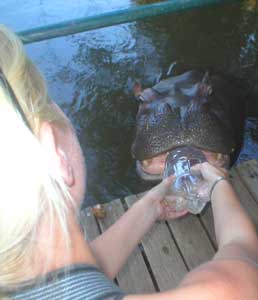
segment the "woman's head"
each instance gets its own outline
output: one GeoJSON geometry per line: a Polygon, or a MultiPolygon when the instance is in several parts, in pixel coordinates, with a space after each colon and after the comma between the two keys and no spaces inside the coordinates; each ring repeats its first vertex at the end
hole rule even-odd
{"type": "Polygon", "coordinates": [[[83,197],[84,183],[83,159],[78,142],[68,120],[59,109],[49,98],[45,82],[38,70],[26,56],[21,41],[5,27],[0,25],[0,68],[4,77],[0,82],[0,135],[1,141],[0,152],[1,180],[0,189],[0,286],[6,286],[15,284],[33,275],[34,267],[38,263],[33,252],[38,246],[37,238],[43,218],[48,217],[49,231],[51,240],[51,226],[57,222],[68,237],[67,217],[68,209],[72,207],[73,201],[83,197]],[[12,95],[11,90],[13,91],[30,126],[28,126],[11,100],[12,95]]]}
{"type": "Polygon", "coordinates": [[[7,79],[15,93],[16,96],[19,100],[21,106],[28,119],[29,122],[35,134],[37,135],[40,127],[40,123],[45,120],[65,125],[63,116],[53,109],[52,104],[49,98],[45,81],[40,73],[35,66],[26,55],[22,44],[19,38],[5,27],[0,25],[0,40],[1,44],[0,49],[0,66],[7,79]]]}

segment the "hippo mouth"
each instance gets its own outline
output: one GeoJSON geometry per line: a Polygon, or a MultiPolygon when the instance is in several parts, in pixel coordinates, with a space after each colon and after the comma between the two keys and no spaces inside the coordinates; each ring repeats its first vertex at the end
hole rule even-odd
{"type": "Polygon", "coordinates": [[[210,71],[192,70],[179,75],[170,77],[161,81],[152,87],[143,90],[139,86],[135,92],[135,96],[140,102],[136,118],[136,128],[135,137],[131,149],[132,156],[137,162],[137,172],[142,179],[149,180],[160,180],[162,179],[168,153],[179,147],[191,147],[202,151],[207,161],[214,166],[228,168],[230,163],[234,162],[241,147],[243,127],[245,101],[249,96],[246,87],[238,79],[210,71]]]}
{"type": "Polygon", "coordinates": [[[162,180],[165,165],[166,159],[169,153],[170,152],[165,152],[167,153],[160,154],[150,159],[142,160],[144,161],[137,160],[136,163],[136,169],[138,174],[142,179],[152,181],[158,181],[162,180]]]}
{"type": "MultiPolygon", "coordinates": [[[[170,152],[166,152],[158,155],[152,158],[140,161],[138,159],[136,162],[136,169],[138,174],[143,180],[150,181],[158,181],[162,180],[165,167],[166,159],[169,153],[170,152]]],[[[226,154],[217,153],[205,150],[202,150],[202,152],[209,163],[217,167],[222,168],[229,168],[230,157],[226,154]]]]}

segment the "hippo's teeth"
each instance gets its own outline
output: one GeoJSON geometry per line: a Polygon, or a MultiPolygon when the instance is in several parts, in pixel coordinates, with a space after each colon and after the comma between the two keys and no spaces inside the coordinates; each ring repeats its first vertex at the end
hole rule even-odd
{"type": "Polygon", "coordinates": [[[215,159],[220,160],[222,159],[222,155],[223,154],[219,153],[217,154],[217,158],[215,159]]]}
{"type": "Polygon", "coordinates": [[[149,164],[148,160],[146,160],[142,161],[142,163],[143,167],[147,167],[149,164]]]}

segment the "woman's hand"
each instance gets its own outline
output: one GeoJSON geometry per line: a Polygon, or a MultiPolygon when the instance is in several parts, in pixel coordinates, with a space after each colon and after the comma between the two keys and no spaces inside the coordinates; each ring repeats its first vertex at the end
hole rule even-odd
{"type": "Polygon", "coordinates": [[[191,170],[194,172],[200,172],[204,179],[205,180],[209,183],[212,184],[220,177],[228,178],[228,172],[227,170],[223,168],[219,168],[212,165],[207,162],[203,162],[205,163],[198,164],[192,167],[191,170]]]}
{"type": "Polygon", "coordinates": [[[175,178],[174,176],[170,176],[162,181],[162,182],[154,187],[146,193],[143,197],[141,201],[143,201],[147,206],[153,210],[156,217],[156,219],[174,219],[182,216],[186,214],[187,214],[187,210],[177,211],[165,200],[165,196],[166,196],[169,190],[169,188],[171,184],[175,178]]]}

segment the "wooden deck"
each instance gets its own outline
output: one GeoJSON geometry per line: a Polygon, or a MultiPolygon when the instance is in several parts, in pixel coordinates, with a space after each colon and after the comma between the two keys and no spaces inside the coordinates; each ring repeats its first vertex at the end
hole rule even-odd
{"type": "MultiPolygon", "coordinates": [[[[176,287],[182,278],[188,271],[211,258],[215,252],[216,248],[216,244],[212,216],[210,204],[200,216],[189,215],[179,220],[157,222],[150,232],[146,235],[131,256],[123,269],[118,275],[116,281],[121,288],[130,293],[144,293],[158,291],[162,291],[176,287]]],[[[241,200],[242,204],[252,219],[258,229],[258,161],[248,161],[232,169],[230,175],[233,185],[241,200]]],[[[127,208],[140,198],[140,195],[133,195],[121,200],[118,199],[106,204],[105,207],[107,215],[104,219],[96,219],[93,215],[90,208],[85,209],[82,213],[81,218],[85,233],[85,237],[89,240],[93,239],[105,230],[121,216],[127,208]]]]}

